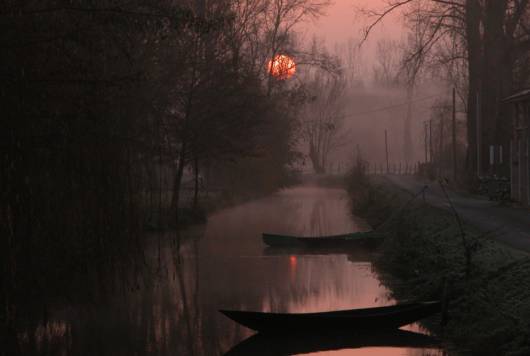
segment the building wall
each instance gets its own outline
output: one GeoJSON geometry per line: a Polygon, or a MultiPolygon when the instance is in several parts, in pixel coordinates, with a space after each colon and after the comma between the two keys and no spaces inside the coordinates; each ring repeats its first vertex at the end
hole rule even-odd
{"type": "Polygon", "coordinates": [[[526,206],[529,206],[530,198],[530,185],[529,138],[530,108],[530,100],[518,102],[513,104],[515,107],[513,119],[513,128],[511,146],[511,193],[512,199],[521,203],[526,206]]]}

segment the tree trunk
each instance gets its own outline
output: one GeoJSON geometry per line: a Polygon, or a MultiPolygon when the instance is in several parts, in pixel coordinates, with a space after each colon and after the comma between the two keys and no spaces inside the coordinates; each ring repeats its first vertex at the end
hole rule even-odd
{"type": "Polygon", "coordinates": [[[177,164],[177,167],[174,179],[173,189],[173,193],[171,206],[171,210],[175,219],[175,223],[178,228],[179,216],[179,210],[180,190],[183,174],[185,166],[185,158],[186,144],[187,143],[183,142],[181,148],[177,164]]]}
{"type": "Polygon", "coordinates": [[[199,164],[198,159],[196,156],[194,159],[194,190],[193,207],[195,210],[198,206],[199,184],[199,164]]]}
{"type": "Polygon", "coordinates": [[[320,155],[317,148],[315,148],[314,142],[310,142],[309,149],[309,154],[315,173],[320,174],[325,173],[325,170],[321,163],[320,159],[320,155]]]}
{"type": "Polygon", "coordinates": [[[482,46],[480,30],[481,18],[481,8],[478,0],[466,0],[465,15],[468,64],[468,74],[469,86],[468,90],[467,129],[467,140],[468,142],[466,164],[466,170],[469,178],[476,179],[478,166],[477,157],[477,99],[480,94],[480,85],[482,46]]]}
{"type": "Polygon", "coordinates": [[[407,111],[404,123],[403,150],[403,159],[408,162],[412,160],[413,151],[413,144],[411,130],[411,124],[413,107],[412,98],[413,100],[414,89],[412,85],[407,86],[407,111]]]}
{"type": "Polygon", "coordinates": [[[506,47],[504,31],[504,23],[506,15],[507,0],[486,0],[485,5],[484,32],[484,53],[483,60],[481,90],[482,94],[481,107],[481,125],[483,138],[481,148],[482,166],[487,174],[493,174],[493,168],[490,164],[489,157],[489,145],[499,145],[499,138],[503,137],[506,133],[496,131],[499,129],[498,123],[500,111],[500,103],[503,97],[508,95],[506,85],[503,76],[507,71],[511,77],[512,68],[509,63],[505,63],[504,58],[507,49],[506,47]],[[510,68],[503,68],[506,64],[510,68]]]}

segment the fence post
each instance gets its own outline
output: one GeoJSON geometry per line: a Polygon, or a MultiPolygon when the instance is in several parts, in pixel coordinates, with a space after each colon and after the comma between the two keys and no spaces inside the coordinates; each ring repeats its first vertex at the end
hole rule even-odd
{"type": "Polygon", "coordinates": [[[457,177],[457,154],[456,149],[457,151],[456,138],[456,134],[457,136],[456,129],[456,90],[457,89],[453,88],[452,99],[452,135],[453,157],[453,180],[455,181],[452,183],[456,185],[457,177]]]}
{"type": "Polygon", "coordinates": [[[387,171],[387,175],[389,172],[389,159],[388,146],[388,142],[387,131],[385,128],[385,145],[386,159],[387,171]]]}

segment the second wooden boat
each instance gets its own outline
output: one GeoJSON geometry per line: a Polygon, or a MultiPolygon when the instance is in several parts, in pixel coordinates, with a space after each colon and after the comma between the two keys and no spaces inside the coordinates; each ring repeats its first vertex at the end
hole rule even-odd
{"type": "Polygon", "coordinates": [[[345,330],[381,330],[397,328],[417,321],[437,313],[441,311],[441,303],[437,301],[401,304],[390,306],[325,312],[313,313],[273,313],[226,310],[219,310],[227,317],[250,329],[266,333],[274,333],[314,331],[345,330]]]}
{"type": "Polygon", "coordinates": [[[372,231],[367,232],[356,232],[347,234],[335,235],[320,237],[301,237],[289,235],[272,234],[268,233],[263,233],[262,238],[265,244],[272,247],[305,247],[326,248],[330,248],[358,246],[375,247],[382,243],[382,242],[386,235],[372,231]]]}

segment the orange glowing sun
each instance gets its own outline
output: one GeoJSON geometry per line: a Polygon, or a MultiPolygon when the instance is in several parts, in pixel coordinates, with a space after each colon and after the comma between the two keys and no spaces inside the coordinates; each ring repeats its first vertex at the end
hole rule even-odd
{"type": "Polygon", "coordinates": [[[275,77],[282,80],[288,79],[294,75],[296,71],[296,64],[294,60],[290,57],[286,55],[277,55],[268,62],[267,68],[269,73],[275,77]]]}

